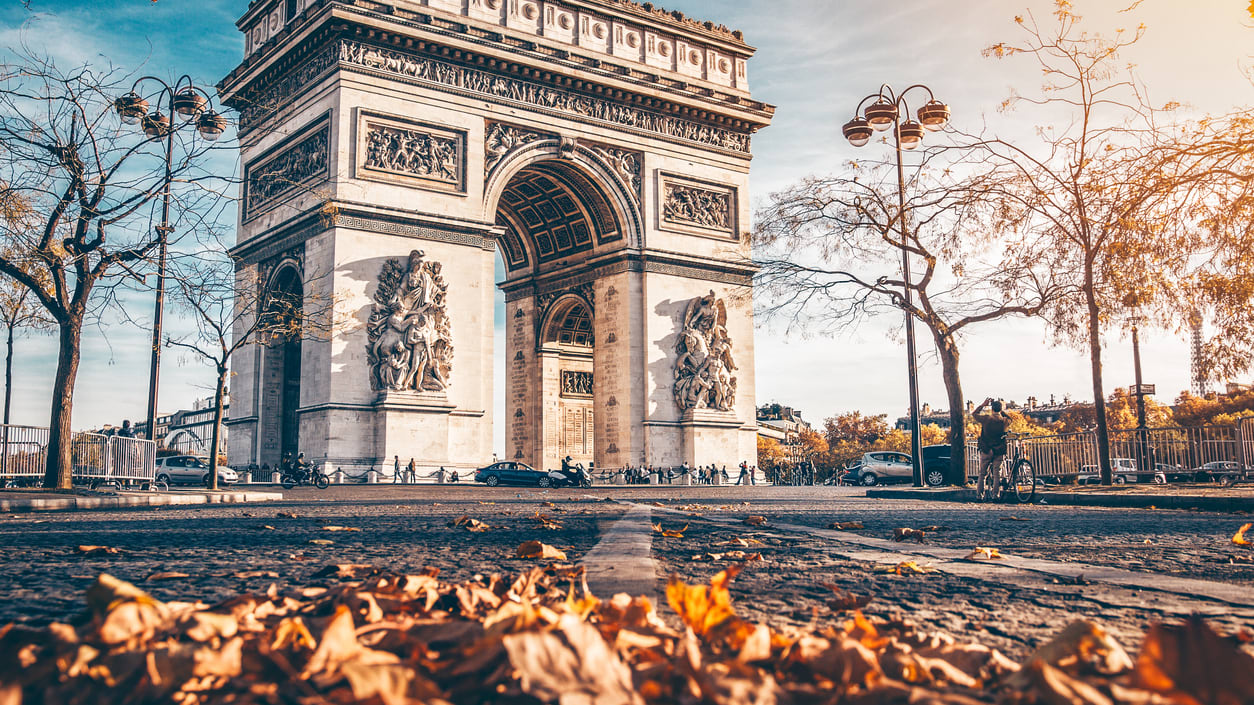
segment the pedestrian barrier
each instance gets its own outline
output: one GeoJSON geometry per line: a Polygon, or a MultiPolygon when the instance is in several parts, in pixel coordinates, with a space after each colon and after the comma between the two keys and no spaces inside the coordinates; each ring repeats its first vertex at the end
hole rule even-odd
{"type": "MultiPolygon", "coordinates": [[[[1131,460],[1128,465],[1146,475],[1156,474],[1169,480],[1187,476],[1208,463],[1219,462],[1234,462],[1247,469],[1254,458],[1254,418],[1246,418],[1236,426],[1209,426],[1143,429],[1117,429],[1109,432],[1110,457],[1113,463],[1117,460],[1131,460]]],[[[1065,480],[1096,473],[1100,465],[1096,431],[1013,438],[1011,442],[1021,444],[1023,455],[1032,462],[1037,477],[1065,480]]],[[[968,477],[973,478],[978,475],[979,455],[974,439],[968,439],[965,458],[968,477]]]]}
{"type": "MultiPolygon", "coordinates": [[[[150,483],[155,476],[156,444],[148,440],[79,432],[71,435],[71,454],[72,478],[77,483],[95,484],[112,483],[129,485],[150,483]]],[[[45,475],[50,434],[46,427],[11,425],[0,425],[0,477],[7,482],[34,485],[45,475]]]]}

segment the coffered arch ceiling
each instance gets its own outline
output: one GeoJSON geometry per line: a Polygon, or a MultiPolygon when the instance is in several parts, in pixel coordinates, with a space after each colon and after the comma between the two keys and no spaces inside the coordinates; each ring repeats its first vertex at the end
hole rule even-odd
{"type": "Polygon", "coordinates": [[[598,245],[622,239],[622,233],[610,205],[602,191],[588,176],[575,167],[555,160],[535,163],[522,169],[510,179],[501,196],[497,210],[497,223],[504,227],[502,250],[507,270],[512,273],[531,267],[535,269],[564,260],[570,256],[590,251],[598,245]]]}

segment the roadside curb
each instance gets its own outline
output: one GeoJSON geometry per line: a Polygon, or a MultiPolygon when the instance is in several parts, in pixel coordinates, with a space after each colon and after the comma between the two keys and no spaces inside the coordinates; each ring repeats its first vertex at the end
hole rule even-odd
{"type": "Polygon", "coordinates": [[[27,512],[54,511],[104,510],[124,508],[266,502],[283,500],[282,492],[203,492],[199,493],[140,493],[101,497],[89,496],[71,496],[23,499],[0,499],[0,512],[21,513],[27,512]]]}
{"type": "MultiPolygon", "coordinates": [[[[1032,503],[1044,502],[1049,505],[1127,508],[1186,509],[1221,512],[1254,511],[1254,497],[1211,497],[1195,495],[1131,495],[1104,493],[1037,492],[1032,503]]],[[[868,489],[865,494],[869,498],[975,503],[976,495],[975,490],[947,489],[868,489]]]]}

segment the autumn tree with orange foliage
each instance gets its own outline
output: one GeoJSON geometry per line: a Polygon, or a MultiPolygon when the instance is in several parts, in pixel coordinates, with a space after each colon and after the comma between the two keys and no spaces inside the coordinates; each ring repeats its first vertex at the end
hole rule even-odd
{"type": "Polygon", "coordinates": [[[970,181],[981,193],[1005,204],[992,226],[1014,254],[1054,273],[1063,281],[1063,296],[1052,299],[1043,316],[1057,341],[1089,351],[1094,403],[1093,409],[1102,484],[1112,483],[1108,429],[1110,425],[1102,370],[1102,338],[1105,327],[1131,314],[1125,302],[1135,300],[1138,313],[1159,324],[1169,324],[1178,310],[1170,301],[1190,271],[1190,258],[1199,245],[1192,229],[1197,213],[1189,206],[1204,198],[1202,181],[1183,178],[1184,164],[1172,163],[1157,151],[1165,134],[1158,124],[1173,103],[1158,109],[1148,103],[1144,88],[1133,75],[1121,54],[1143,37],[1144,25],[1105,36],[1083,28],[1071,2],[1057,0],[1052,23],[1041,23],[1031,14],[1014,18],[1023,32],[1020,41],[996,43],[985,54],[1000,59],[1026,58],[1044,75],[1041,93],[1031,96],[1013,95],[1003,104],[1006,111],[1026,103],[1034,112],[1060,116],[1057,124],[1041,126],[1037,143],[973,136],[967,148],[982,154],[989,169],[970,181]]]}

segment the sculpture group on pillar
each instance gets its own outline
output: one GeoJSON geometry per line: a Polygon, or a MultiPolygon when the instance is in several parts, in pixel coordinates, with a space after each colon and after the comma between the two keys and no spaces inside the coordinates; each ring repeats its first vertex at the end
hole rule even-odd
{"type": "Polygon", "coordinates": [[[440,262],[425,261],[423,251],[415,250],[410,253],[406,265],[397,259],[390,259],[384,264],[374,298],[375,302],[367,325],[368,349],[372,388],[379,391],[443,392],[448,385],[453,350],[446,306],[447,283],[442,279],[440,262]]]}
{"type": "Polygon", "coordinates": [[[676,403],[685,411],[704,408],[730,412],[734,407],[737,379],[732,374],[736,367],[732,359],[731,344],[726,328],[727,316],[725,304],[711,290],[708,295],[693,299],[687,306],[677,344],[676,377],[674,392],[676,403]]]}

